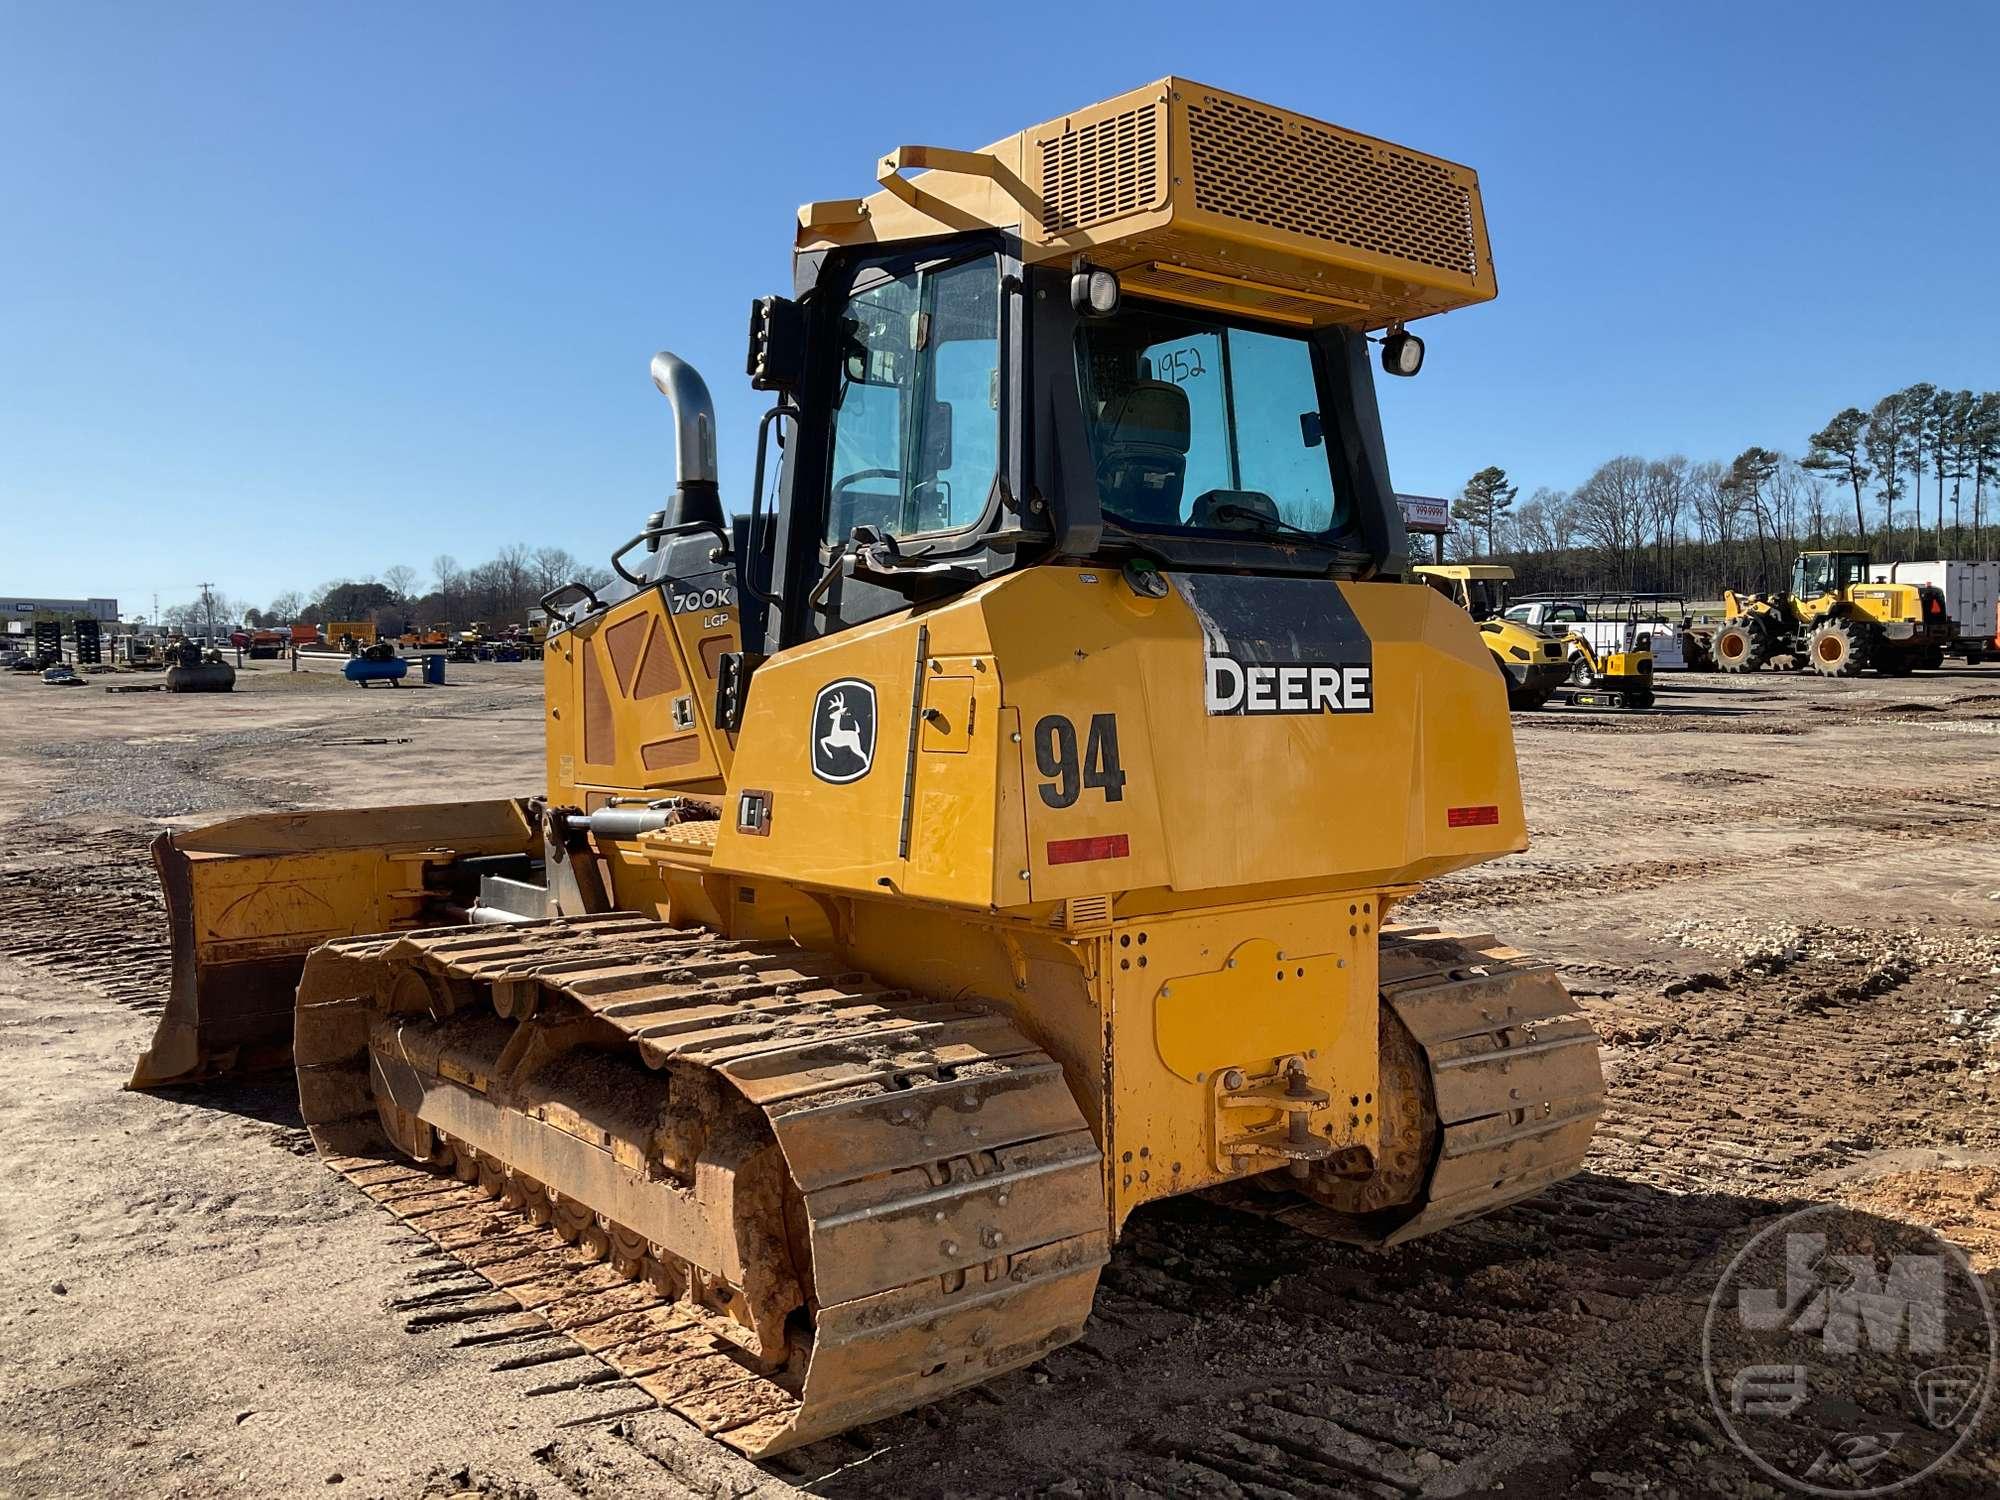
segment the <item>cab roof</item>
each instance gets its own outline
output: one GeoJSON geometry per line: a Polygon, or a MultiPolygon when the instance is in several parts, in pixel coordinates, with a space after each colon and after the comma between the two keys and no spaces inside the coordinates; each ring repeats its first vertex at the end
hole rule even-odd
{"type": "Polygon", "coordinates": [[[798,211],[798,253],[921,239],[985,227],[1016,234],[1027,263],[1066,263],[1078,257],[1115,272],[1131,293],[1303,327],[1337,325],[1370,330],[1488,300],[1497,293],[1477,175],[1465,166],[1222,90],[1173,76],[1039,124],[974,152],[907,144],[877,160],[878,191],[866,197],[811,202],[798,211]]]}
{"type": "Polygon", "coordinates": [[[1438,564],[1415,566],[1414,572],[1456,581],[1461,580],[1475,581],[1486,580],[1511,581],[1515,576],[1511,567],[1503,564],[1438,564]]]}

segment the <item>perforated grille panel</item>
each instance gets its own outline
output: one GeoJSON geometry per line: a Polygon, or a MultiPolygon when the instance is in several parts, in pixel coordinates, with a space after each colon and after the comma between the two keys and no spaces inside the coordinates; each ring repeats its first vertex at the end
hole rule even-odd
{"type": "Polygon", "coordinates": [[[1217,96],[1198,96],[1189,101],[1187,113],[1196,207],[1204,211],[1473,277],[1478,272],[1470,195],[1444,164],[1377,142],[1217,96]]]}
{"type": "Polygon", "coordinates": [[[1157,194],[1161,138],[1160,105],[1149,103],[1042,140],[1042,226],[1045,234],[1062,235],[1151,205],[1157,194]]]}

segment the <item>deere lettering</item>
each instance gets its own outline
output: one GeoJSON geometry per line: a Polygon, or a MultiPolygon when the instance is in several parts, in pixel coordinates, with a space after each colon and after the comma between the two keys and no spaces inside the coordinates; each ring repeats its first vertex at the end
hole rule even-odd
{"type": "Polygon", "coordinates": [[[1368,665],[1297,663],[1268,664],[1240,663],[1229,657],[1209,654],[1205,658],[1205,705],[1209,715],[1372,713],[1372,668],[1368,665]]]}
{"type": "Polygon", "coordinates": [[[1175,573],[1166,577],[1194,613],[1202,638],[1203,689],[1206,712],[1212,716],[1364,714],[1373,713],[1373,644],[1336,582],[1326,579],[1175,573]]]}

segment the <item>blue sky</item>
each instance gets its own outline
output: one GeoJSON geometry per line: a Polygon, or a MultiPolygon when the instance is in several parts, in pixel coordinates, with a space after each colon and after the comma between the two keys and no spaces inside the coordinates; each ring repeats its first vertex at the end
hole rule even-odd
{"type": "Polygon", "coordinates": [[[704,369],[719,400],[724,487],[743,505],[759,403],[740,376],[747,302],[790,286],[787,255],[796,204],[868,190],[875,156],[905,142],[969,147],[1174,71],[1469,163],[1483,178],[1501,299],[1430,323],[1425,374],[1384,393],[1392,471],[1399,488],[1451,494],[1481,465],[1500,463],[1525,487],[1573,485],[1617,451],[1726,457],[1754,441],[1794,451],[1827,414],[1917,379],[1973,388],[2000,386],[2000,193],[1994,188],[2000,8],[1984,5],[1158,5],[1093,15],[1088,5],[970,7],[357,5],[112,6],[70,2],[0,7],[0,504],[10,539],[0,592],[117,594],[129,614],[186,597],[205,579],[248,601],[447,552],[474,563],[515,539],[600,558],[633,532],[670,482],[667,412],[645,376],[651,351],[669,346],[704,369]]]}

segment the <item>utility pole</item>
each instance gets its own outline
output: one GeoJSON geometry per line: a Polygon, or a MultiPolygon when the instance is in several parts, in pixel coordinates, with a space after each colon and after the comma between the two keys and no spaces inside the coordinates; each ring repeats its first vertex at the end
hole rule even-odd
{"type": "Polygon", "coordinates": [[[207,624],[207,635],[210,648],[215,646],[215,627],[212,588],[212,583],[205,582],[201,584],[203,602],[207,624]]]}

